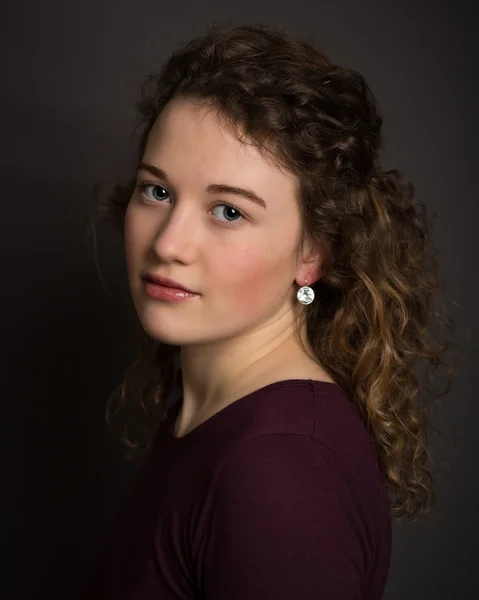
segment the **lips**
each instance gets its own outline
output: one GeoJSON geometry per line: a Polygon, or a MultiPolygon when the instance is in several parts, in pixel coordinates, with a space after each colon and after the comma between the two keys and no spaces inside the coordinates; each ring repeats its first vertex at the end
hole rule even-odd
{"type": "Polygon", "coordinates": [[[191,293],[199,293],[191,289],[183,284],[172,279],[157,275],[149,273],[145,273],[143,276],[144,279],[152,282],[162,286],[173,288],[191,293]]]}

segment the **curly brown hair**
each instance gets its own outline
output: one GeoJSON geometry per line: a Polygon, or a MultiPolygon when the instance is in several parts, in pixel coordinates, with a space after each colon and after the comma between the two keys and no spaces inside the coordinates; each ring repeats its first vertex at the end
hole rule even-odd
{"type": "MultiPolygon", "coordinates": [[[[241,142],[252,143],[298,178],[302,231],[301,244],[307,238],[328,251],[322,267],[323,276],[314,286],[318,301],[307,307],[307,336],[318,360],[357,407],[375,443],[388,488],[393,517],[412,520],[428,513],[435,499],[434,480],[429,463],[428,430],[432,400],[450,391],[452,365],[443,356],[451,344],[454,322],[444,313],[444,284],[431,238],[431,221],[424,206],[413,201],[413,185],[397,170],[385,170],[379,163],[382,120],[369,86],[358,72],[335,65],[315,43],[299,39],[279,29],[262,25],[213,24],[205,34],[176,49],[158,74],[147,78],[137,107],[141,131],[138,155],[141,160],[149,133],[160,112],[172,97],[185,97],[215,109],[241,142]],[[446,388],[441,393],[431,385],[441,369],[446,375],[446,388]],[[428,377],[423,388],[419,375],[423,366],[428,377]]],[[[112,401],[107,406],[107,422],[123,412],[130,394],[138,413],[123,420],[122,438],[130,449],[149,446],[155,426],[166,416],[165,399],[179,379],[175,374],[175,358],[180,348],[151,340],[138,323],[139,356],[126,373],[114,411],[112,401]],[[128,435],[134,421],[143,425],[143,444],[128,435]]],[[[108,217],[122,234],[125,211],[136,184],[134,175],[124,184],[117,184],[107,193],[100,193],[93,221],[108,217]]]]}

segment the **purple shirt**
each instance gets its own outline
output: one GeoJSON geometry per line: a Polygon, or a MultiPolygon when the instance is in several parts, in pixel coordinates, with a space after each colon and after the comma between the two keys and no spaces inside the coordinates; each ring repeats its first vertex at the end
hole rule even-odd
{"type": "Polygon", "coordinates": [[[174,438],[174,426],[182,398],[169,409],[167,419],[158,427],[153,447],[142,464],[114,522],[104,553],[100,556],[85,597],[91,600],[270,600],[381,600],[391,559],[391,526],[390,509],[374,446],[358,412],[339,385],[314,380],[292,379],[271,383],[231,403],[181,438],[174,438]]]}

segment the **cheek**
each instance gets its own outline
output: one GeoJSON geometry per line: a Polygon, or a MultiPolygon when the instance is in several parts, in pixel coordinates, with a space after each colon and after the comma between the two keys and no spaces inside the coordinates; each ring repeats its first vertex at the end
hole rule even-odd
{"type": "Polygon", "coordinates": [[[270,304],[271,300],[284,285],[284,273],[278,260],[277,255],[272,249],[264,248],[254,251],[247,249],[242,252],[235,252],[233,260],[223,262],[222,271],[217,280],[224,282],[221,295],[227,300],[227,304],[230,310],[236,310],[242,314],[254,314],[263,309],[270,304]],[[270,260],[272,256],[276,256],[274,263],[270,260]]]}

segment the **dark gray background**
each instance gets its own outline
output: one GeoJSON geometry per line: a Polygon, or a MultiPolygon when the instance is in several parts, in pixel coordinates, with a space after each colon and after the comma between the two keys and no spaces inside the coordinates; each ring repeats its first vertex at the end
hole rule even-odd
{"type": "Polygon", "coordinates": [[[1,126],[1,189],[3,358],[2,447],[2,599],[32,598],[45,592],[49,598],[71,598],[87,574],[120,499],[138,465],[124,460],[121,447],[107,430],[103,419],[106,397],[118,385],[133,354],[131,334],[133,321],[121,239],[103,229],[98,233],[98,271],[85,237],[93,183],[121,171],[131,157],[135,99],[142,77],[158,66],[179,42],[199,33],[215,19],[243,23],[260,22],[285,26],[293,33],[315,36],[339,63],[362,71],[377,96],[385,118],[385,165],[405,170],[416,186],[417,198],[437,214],[434,237],[443,262],[459,338],[468,359],[458,371],[451,393],[442,401],[442,419],[450,425],[455,441],[448,452],[450,466],[440,481],[438,503],[433,517],[427,523],[395,524],[392,562],[386,600],[459,598],[476,588],[479,489],[476,462],[478,456],[477,337],[467,340],[465,330],[477,331],[478,273],[477,216],[478,64],[477,11],[472,2],[369,1],[339,0],[328,2],[296,0],[227,2],[92,0],[8,1],[0,8],[2,59],[1,126]]]}

